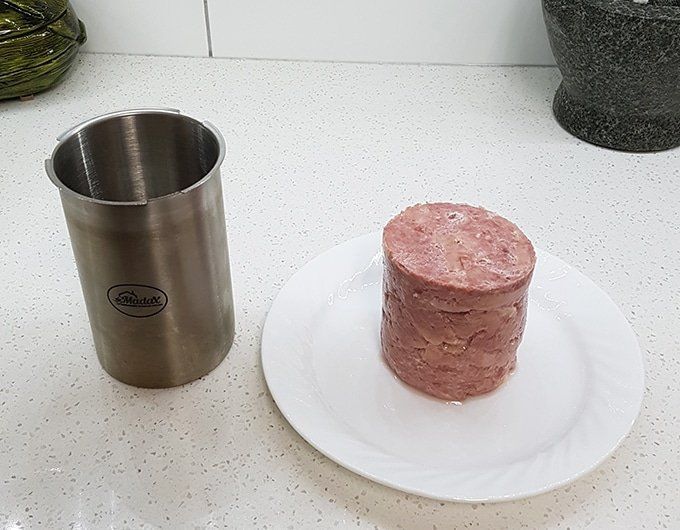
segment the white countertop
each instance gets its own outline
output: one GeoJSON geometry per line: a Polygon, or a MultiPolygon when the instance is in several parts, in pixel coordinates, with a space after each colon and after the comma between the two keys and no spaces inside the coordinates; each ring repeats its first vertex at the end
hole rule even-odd
{"type": "Polygon", "coordinates": [[[680,338],[680,150],[650,155],[625,154],[593,147],[569,136],[551,119],[550,102],[560,76],[556,69],[338,64],[83,55],[66,83],[27,102],[0,102],[0,275],[4,284],[0,301],[0,528],[249,527],[484,528],[672,528],[680,522],[680,338]],[[646,360],[646,394],[641,415],[628,439],[598,470],[568,487],[524,501],[486,505],[447,504],[397,492],[354,475],[314,451],[286,424],[267,392],[259,362],[259,339],[267,308],[286,279],[311,257],[346,239],[380,228],[399,209],[414,202],[451,200],[484,205],[516,221],[535,243],[583,270],[619,304],[638,335],[646,360]],[[144,106],[168,106],[213,123],[223,131],[230,148],[223,170],[237,317],[237,339],[226,361],[202,380],[171,390],[143,390],[125,386],[106,376],[97,363],[57,191],[44,175],[43,164],[60,132],[84,119],[113,110],[144,106]]]}

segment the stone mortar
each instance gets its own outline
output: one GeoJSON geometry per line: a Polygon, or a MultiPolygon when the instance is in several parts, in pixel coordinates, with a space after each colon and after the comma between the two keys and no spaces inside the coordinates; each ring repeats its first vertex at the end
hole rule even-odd
{"type": "Polygon", "coordinates": [[[650,0],[645,5],[631,0],[543,0],[543,10],[552,49],[563,78],[554,100],[553,108],[556,119],[568,132],[591,143],[619,150],[642,152],[669,149],[680,145],[680,0],[650,0]]]}

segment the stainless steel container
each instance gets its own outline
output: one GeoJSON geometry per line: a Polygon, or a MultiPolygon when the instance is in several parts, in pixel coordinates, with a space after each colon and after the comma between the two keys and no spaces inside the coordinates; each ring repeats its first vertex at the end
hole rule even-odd
{"type": "Polygon", "coordinates": [[[111,375],[124,383],[144,387],[170,387],[191,381],[213,370],[226,356],[234,338],[234,314],[222,192],[219,168],[225,156],[225,143],[219,131],[210,124],[181,115],[177,110],[141,109],[118,112],[94,118],[64,133],[45,167],[50,178],[59,189],[100,364],[111,375]]]}

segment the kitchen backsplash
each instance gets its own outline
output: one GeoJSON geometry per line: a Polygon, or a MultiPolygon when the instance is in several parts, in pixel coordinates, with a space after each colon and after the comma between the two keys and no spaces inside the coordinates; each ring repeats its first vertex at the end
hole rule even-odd
{"type": "Polygon", "coordinates": [[[71,0],[79,16],[87,24],[89,38],[84,50],[95,52],[166,55],[234,57],[344,61],[474,64],[554,64],[543,23],[540,0],[179,0],[71,0]]]}

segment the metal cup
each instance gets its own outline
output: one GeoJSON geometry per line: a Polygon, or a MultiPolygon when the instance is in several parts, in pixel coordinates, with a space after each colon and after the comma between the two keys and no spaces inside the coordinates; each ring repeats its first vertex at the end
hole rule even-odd
{"type": "Polygon", "coordinates": [[[191,381],[213,370],[225,358],[234,338],[234,313],[220,171],[226,150],[223,137],[214,126],[165,109],[139,109],[113,113],[91,119],[61,135],[45,170],[59,190],[99,360],[108,374],[125,383],[142,387],[171,387],[191,381]]]}

